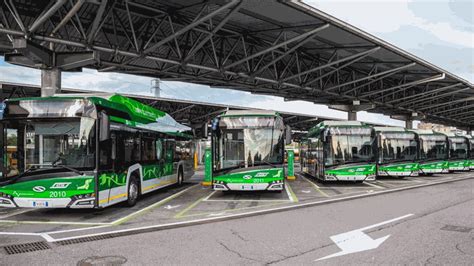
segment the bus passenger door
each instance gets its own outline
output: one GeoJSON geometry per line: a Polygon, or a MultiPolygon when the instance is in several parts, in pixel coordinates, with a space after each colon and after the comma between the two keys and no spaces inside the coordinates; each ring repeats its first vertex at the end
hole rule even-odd
{"type": "Polygon", "coordinates": [[[165,175],[169,177],[167,178],[170,180],[177,181],[177,175],[178,161],[175,160],[176,144],[175,140],[170,139],[166,139],[168,140],[165,140],[165,155],[164,159],[165,175]]]}

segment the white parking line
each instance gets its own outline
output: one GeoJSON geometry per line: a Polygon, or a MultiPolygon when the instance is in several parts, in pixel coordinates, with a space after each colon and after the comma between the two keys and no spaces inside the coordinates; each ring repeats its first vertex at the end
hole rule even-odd
{"type": "Polygon", "coordinates": [[[64,225],[86,225],[84,226],[93,225],[106,225],[110,223],[100,223],[78,222],[58,221],[28,221],[8,220],[0,220],[0,223],[9,224],[45,224],[64,225]]]}
{"type": "Polygon", "coordinates": [[[382,189],[386,189],[384,187],[376,185],[372,183],[364,181],[363,183],[367,185],[371,186],[375,188],[382,189]]]}
{"type": "Polygon", "coordinates": [[[19,210],[14,210],[11,212],[5,215],[1,216],[0,215],[0,219],[4,219],[17,215],[32,211],[34,209],[17,209],[19,210]]]}
{"type": "MultiPolygon", "coordinates": [[[[219,221],[226,219],[245,217],[252,215],[271,213],[279,211],[284,211],[304,207],[314,206],[347,200],[367,197],[369,194],[358,194],[344,197],[319,201],[296,204],[293,205],[254,211],[227,215],[216,217],[207,218],[171,223],[161,224],[117,230],[106,232],[88,234],[62,238],[53,238],[49,235],[58,232],[67,232],[70,230],[55,231],[43,233],[10,232],[0,232],[0,235],[38,236],[42,237],[49,242],[56,242],[60,241],[85,238],[126,232],[138,232],[142,230],[153,229],[157,230],[180,226],[199,224],[205,222],[219,221]]],[[[435,182],[414,185],[407,187],[402,187],[377,191],[370,194],[370,196],[379,195],[411,189],[458,181],[473,179],[473,177],[465,177],[453,180],[442,180],[435,182]]],[[[89,229],[99,228],[97,227],[93,227],[89,229]]]]}

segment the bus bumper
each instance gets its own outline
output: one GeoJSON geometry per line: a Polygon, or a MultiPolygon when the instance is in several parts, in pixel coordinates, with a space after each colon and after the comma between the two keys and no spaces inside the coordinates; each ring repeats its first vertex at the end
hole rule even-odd
{"type": "Polygon", "coordinates": [[[453,166],[449,167],[449,171],[468,171],[470,170],[469,167],[460,166],[452,167],[453,166]]]}
{"type": "Polygon", "coordinates": [[[429,174],[444,173],[448,171],[444,171],[447,169],[445,169],[440,168],[438,169],[420,169],[419,172],[421,174],[429,174]]]}
{"type": "Polygon", "coordinates": [[[366,181],[371,181],[376,179],[376,176],[374,175],[325,175],[325,180],[328,181],[363,181],[368,180],[366,181]]]}
{"type": "Polygon", "coordinates": [[[419,176],[419,171],[401,172],[384,171],[380,171],[379,173],[378,171],[378,176],[382,176],[399,177],[404,177],[415,176],[419,176]]]}
{"type": "Polygon", "coordinates": [[[257,183],[253,184],[249,183],[214,183],[213,185],[213,189],[215,190],[226,191],[262,191],[266,190],[273,191],[283,190],[284,188],[284,183],[282,182],[274,182],[270,183],[257,183]]]}
{"type": "Polygon", "coordinates": [[[80,208],[94,208],[95,198],[75,198],[77,197],[69,198],[23,198],[17,197],[13,198],[9,197],[0,197],[0,207],[15,208],[15,207],[26,208],[71,208],[75,209],[80,208]]]}

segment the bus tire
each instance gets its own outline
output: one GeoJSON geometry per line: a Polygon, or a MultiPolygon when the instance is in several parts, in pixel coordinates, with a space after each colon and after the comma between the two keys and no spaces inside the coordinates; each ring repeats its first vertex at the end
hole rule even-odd
{"type": "Polygon", "coordinates": [[[177,185],[180,186],[183,184],[184,175],[182,167],[181,166],[178,170],[177,185]]]}
{"type": "Polygon", "coordinates": [[[127,206],[131,207],[137,204],[139,193],[139,184],[137,178],[133,175],[132,175],[129,181],[129,184],[127,190],[127,203],[126,201],[127,206]]]}

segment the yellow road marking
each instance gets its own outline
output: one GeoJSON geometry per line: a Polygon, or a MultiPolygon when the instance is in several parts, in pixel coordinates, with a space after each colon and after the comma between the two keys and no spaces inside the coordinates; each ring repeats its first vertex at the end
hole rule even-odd
{"type": "MultiPolygon", "coordinates": [[[[182,218],[184,215],[186,213],[195,207],[205,199],[209,196],[208,195],[203,197],[202,197],[184,209],[174,216],[174,218],[182,218]]],[[[212,191],[211,193],[213,193],[212,191]]]]}
{"type": "Polygon", "coordinates": [[[157,207],[159,207],[173,199],[174,199],[183,194],[192,188],[193,188],[197,185],[194,185],[190,187],[172,195],[162,200],[142,209],[138,211],[128,215],[122,218],[120,218],[110,223],[113,225],[119,225],[136,217],[137,216],[157,207]]]}
{"type": "Polygon", "coordinates": [[[325,197],[330,197],[330,196],[321,190],[320,187],[313,182],[307,179],[306,177],[302,176],[303,178],[304,179],[312,185],[315,190],[325,197]]]}
{"type": "Polygon", "coordinates": [[[288,193],[289,193],[290,199],[293,202],[297,203],[299,201],[297,197],[293,191],[291,187],[288,183],[287,181],[285,184],[285,187],[288,193]]]}

